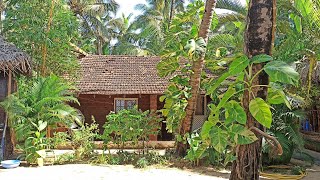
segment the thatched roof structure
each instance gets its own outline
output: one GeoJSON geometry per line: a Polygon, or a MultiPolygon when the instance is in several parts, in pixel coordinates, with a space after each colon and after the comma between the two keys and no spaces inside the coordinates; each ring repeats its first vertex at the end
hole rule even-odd
{"type": "Polygon", "coordinates": [[[14,45],[11,43],[5,41],[3,37],[0,36],[0,72],[3,73],[7,73],[10,71],[14,73],[19,72],[17,73],[30,74],[31,72],[31,58],[24,52],[19,49],[14,45]]]}

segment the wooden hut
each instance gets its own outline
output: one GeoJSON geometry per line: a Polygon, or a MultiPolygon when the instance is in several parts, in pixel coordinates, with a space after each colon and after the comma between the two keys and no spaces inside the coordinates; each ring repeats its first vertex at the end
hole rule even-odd
{"type": "MultiPolygon", "coordinates": [[[[14,45],[4,40],[3,37],[0,37],[0,102],[4,100],[7,96],[16,90],[15,78],[17,74],[31,74],[31,58],[25,53],[19,49],[14,45]]],[[[11,154],[13,149],[10,136],[10,131],[7,125],[7,116],[3,109],[0,108],[0,143],[1,141],[0,148],[0,157],[5,159],[11,154]]]]}

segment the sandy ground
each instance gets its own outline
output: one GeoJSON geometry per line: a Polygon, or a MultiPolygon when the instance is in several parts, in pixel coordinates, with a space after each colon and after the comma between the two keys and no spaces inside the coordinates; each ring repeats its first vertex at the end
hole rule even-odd
{"type": "MultiPolygon", "coordinates": [[[[169,180],[173,179],[180,180],[178,179],[189,180],[193,179],[200,180],[223,180],[228,179],[230,172],[226,171],[218,171],[214,169],[208,168],[183,169],[159,167],[149,167],[145,169],[137,169],[130,165],[125,166],[119,165],[101,166],[97,166],[86,164],[70,164],[68,165],[61,165],[38,167],[20,167],[13,169],[0,169],[0,179],[11,180],[21,179],[26,180],[42,179],[51,180],[74,180],[72,179],[81,180],[106,180],[112,179],[119,180],[117,179],[146,180],[169,180]]],[[[302,180],[319,180],[320,174],[320,166],[315,166],[312,168],[308,169],[308,175],[302,180]]]]}
{"type": "Polygon", "coordinates": [[[0,169],[0,180],[14,180],[18,179],[29,180],[39,179],[52,180],[74,180],[72,179],[80,180],[108,180],[112,179],[116,180],[120,179],[141,180],[151,180],[180,179],[187,180],[191,179],[204,180],[223,180],[228,178],[228,174],[222,173],[219,175],[221,173],[216,173],[214,177],[212,174],[203,174],[203,173],[187,171],[174,168],[159,168],[151,167],[144,169],[137,169],[131,166],[96,166],[84,164],[71,164],[69,165],[61,165],[38,167],[20,167],[13,169],[0,169]]]}

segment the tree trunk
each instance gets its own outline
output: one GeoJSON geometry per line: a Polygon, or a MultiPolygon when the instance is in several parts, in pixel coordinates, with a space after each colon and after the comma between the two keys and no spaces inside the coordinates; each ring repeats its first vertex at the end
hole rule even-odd
{"type": "MultiPolygon", "coordinates": [[[[274,41],[276,14],[276,0],[250,0],[247,18],[247,25],[245,35],[245,44],[244,53],[250,58],[259,54],[272,54],[272,49],[274,41]]],[[[261,137],[259,140],[251,144],[238,146],[236,149],[236,153],[237,159],[233,162],[230,180],[252,180],[259,179],[259,170],[261,162],[261,137]]],[[[249,103],[253,98],[252,94],[245,90],[243,98],[243,105],[248,117],[247,124],[248,129],[253,126],[263,130],[263,128],[251,115],[249,111],[249,103]]],[[[253,81],[252,86],[259,85],[269,85],[269,80],[267,74],[263,72],[253,81]]],[[[253,88],[254,95],[263,99],[266,99],[267,95],[267,87],[253,88]]],[[[256,73],[263,68],[264,64],[257,64],[253,66],[252,74],[256,73]]]]}
{"type": "Polygon", "coordinates": [[[8,128],[6,129],[5,142],[4,158],[4,160],[10,159],[11,156],[12,158],[13,152],[13,144],[11,140],[11,137],[10,128],[8,128]]]}
{"type": "Polygon", "coordinates": [[[51,6],[49,12],[49,16],[48,21],[47,28],[45,32],[45,36],[44,43],[42,46],[42,60],[41,71],[41,75],[45,76],[46,72],[47,53],[47,42],[46,42],[48,37],[47,37],[50,31],[51,26],[53,18],[54,6],[55,1],[53,0],[51,2],[51,6]]]}
{"type": "Polygon", "coordinates": [[[175,0],[171,0],[171,5],[170,3],[171,6],[170,7],[169,22],[169,27],[171,23],[175,12],[174,4],[175,6],[175,0]]]}
{"type": "Polygon", "coordinates": [[[97,50],[96,48],[97,54],[98,55],[102,55],[103,53],[103,42],[104,44],[102,37],[99,35],[97,35],[96,46],[97,50]]]}
{"type": "MultiPolygon", "coordinates": [[[[192,67],[192,71],[194,72],[191,76],[189,82],[191,86],[191,98],[188,99],[188,103],[186,109],[186,115],[184,119],[181,121],[180,135],[183,135],[191,131],[191,123],[196,107],[197,97],[199,93],[200,82],[201,78],[201,73],[203,69],[205,53],[203,53],[199,60],[194,62],[192,67]]],[[[198,37],[202,37],[207,44],[209,30],[211,25],[212,19],[213,14],[216,2],[216,0],[207,0],[206,2],[204,15],[201,23],[200,26],[198,37]]],[[[181,156],[185,156],[188,146],[189,145],[181,143],[180,141],[177,145],[177,150],[176,148],[177,153],[181,156]]]]}

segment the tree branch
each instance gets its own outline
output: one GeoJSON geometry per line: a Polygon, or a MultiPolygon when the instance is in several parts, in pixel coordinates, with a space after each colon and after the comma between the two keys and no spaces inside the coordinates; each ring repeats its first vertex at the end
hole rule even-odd
{"type": "Polygon", "coordinates": [[[280,155],[284,154],[283,153],[283,150],[281,145],[278,140],[274,137],[266,133],[255,127],[250,127],[249,130],[253,131],[258,134],[272,141],[273,141],[276,146],[277,150],[277,154],[280,155]]]}

